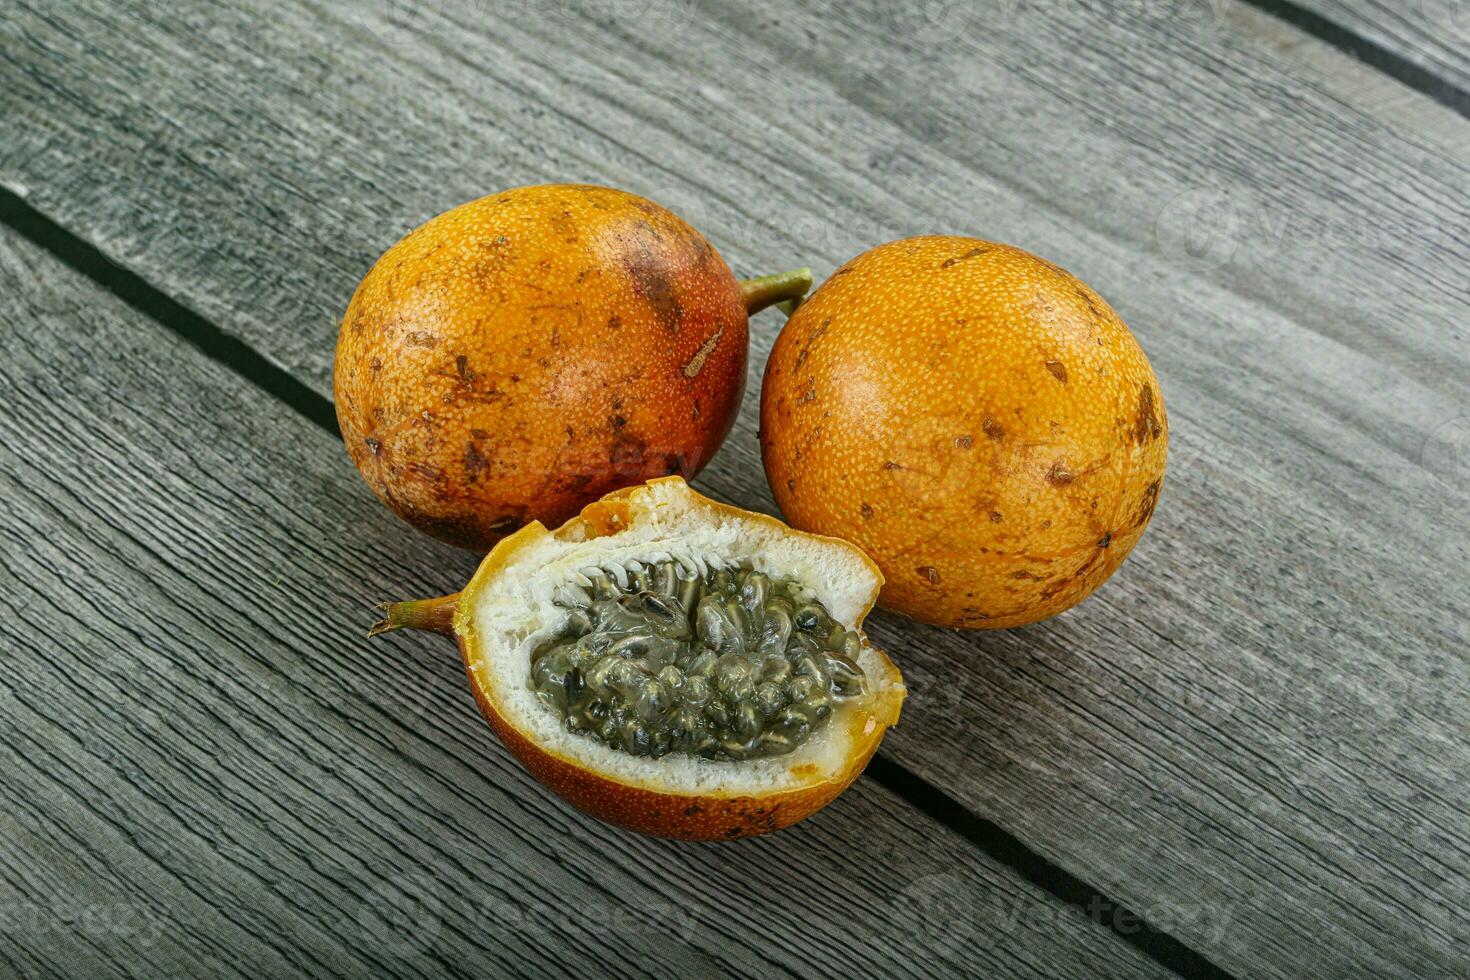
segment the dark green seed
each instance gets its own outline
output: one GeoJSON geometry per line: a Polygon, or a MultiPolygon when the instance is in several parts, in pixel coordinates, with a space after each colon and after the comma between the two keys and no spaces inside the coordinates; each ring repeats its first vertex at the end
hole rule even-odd
{"type": "Polygon", "coordinates": [[[655,625],[672,634],[687,635],[688,629],[688,622],[684,612],[672,598],[652,591],[646,591],[639,594],[639,603],[642,613],[655,625]]]}
{"type": "Polygon", "coordinates": [[[791,637],[793,625],[790,615],[778,606],[770,605],[764,611],[764,615],[754,647],[754,654],[761,657],[773,655],[783,656],[791,637]]]}
{"type": "Polygon", "coordinates": [[[769,681],[765,681],[756,686],[753,694],[754,704],[765,719],[773,717],[787,704],[784,690],[779,684],[769,681]]]}
{"type": "Polygon", "coordinates": [[[730,653],[720,658],[716,665],[715,671],[719,686],[722,692],[726,692],[738,685],[751,680],[752,666],[749,660],[744,656],[738,653],[730,653]]]}
{"type": "Polygon", "coordinates": [[[646,724],[653,725],[659,720],[669,703],[661,684],[654,678],[649,677],[640,687],[634,705],[639,718],[646,724]]]}
{"type": "Polygon", "coordinates": [[[602,572],[589,576],[592,582],[591,590],[593,598],[599,600],[613,599],[621,594],[611,576],[602,572]]]}
{"type": "Polygon", "coordinates": [[[794,672],[799,675],[811,677],[818,688],[826,688],[831,680],[825,665],[825,657],[819,657],[808,653],[801,656],[795,663],[794,672]]]}
{"type": "Polygon", "coordinates": [[[731,598],[724,603],[725,613],[736,633],[740,638],[742,648],[745,646],[752,633],[750,614],[737,598],[731,598]]]}
{"type": "Polygon", "coordinates": [[[735,710],[733,720],[735,728],[744,742],[748,742],[758,737],[762,730],[762,718],[760,712],[753,703],[743,703],[735,710]]]}
{"type": "Polygon", "coordinates": [[[763,754],[771,756],[788,754],[792,751],[804,740],[804,736],[799,738],[793,738],[780,731],[772,729],[764,733],[761,742],[763,754]]]}
{"type": "Polygon", "coordinates": [[[703,675],[697,675],[686,678],[682,694],[684,703],[697,708],[705,705],[710,701],[712,694],[709,683],[703,675]]]}
{"type": "Polygon", "coordinates": [[[735,626],[730,620],[722,602],[714,596],[707,596],[699,602],[696,614],[696,625],[698,638],[720,653],[739,652],[743,645],[743,640],[735,626]]]}
{"type": "Polygon", "coordinates": [[[808,604],[798,610],[794,618],[794,623],[797,628],[808,633],[816,632],[823,624],[825,616],[819,607],[814,604],[808,604]]]}
{"type": "Polygon", "coordinates": [[[719,744],[715,737],[707,731],[701,731],[691,740],[689,750],[691,754],[707,757],[717,757],[719,744]]]}
{"type": "Polygon", "coordinates": [[[803,656],[808,656],[820,660],[827,652],[824,646],[809,634],[797,632],[793,635],[788,646],[787,655],[796,663],[803,656]]]}
{"type": "Polygon", "coordinates": [[[680,580],[677,593],[678,601],[684,611],[686,618],[692,614],[700,597],[700,580],[696,577],[691,576],[680,580]]]}
{"type": "Polygon", "coordinates": [[[746,577],[740,588],[740,600],[748,615],[754,617],[761,614],[766,607],[770,586],[770,580],[768,576],[758,572],[751,572],[746,577]]]}
{"type": "Polygon", "coordinates": [[[786,685],[786,695],[789,702],[798,702],[803,700],[817,689],[817,683],[811,676],[800,675],[792,678],[786,685]]]}
{"type": "Polygon", "coordinates": [[[612,645],[608,652],[615,656],[628,659],[641,658],[649,654],[653,646],[653,636],[641,633],[633,633],[618,640],[612,645]]]}
{"type": "Polygon", "coordinates": [[[807,714],[798,707],[790,707],[783,710],[777,718],[767,734],[780,736],[790,742],[793,747],[803,742],[810,735],[811,724],[807,714]]]}
{"type": "Polygon", "coordinates": [[[844,697],[854,697],[863,693],[865,676],[858,665],[841,653],[832,653],[828,655],[826,664],[834,692],[844,697]]]}
{"type": "Polygon", "coordinates": [[[727,705],[734,709],[752,701],[754,697],[755,684],[753,680],[747,678],[742,680],[727,690],[721,692],[723,699],[727,705]]]}
{"type": "Polygon", "coordinates": [[[685,684],[685,677],[682,671],[676,666],[669,664],[658,671],[657,676],[658,680],[670,702],[677,700],[685,684]]]}
{"type": "Polygon", "coordinates": [[[773,653],[764,657],[761,663],[761,680],[777,684],[781,684],[790,678],[792,671],[790,662],[780,653],[773,653]]]}
{"type": "Polygon", "coordinates": [[[800,709],[811,719],[813,724],[826,719],[831,713],[831,700],[824,694],[819,692],[810,695],[799,704],[800,709]]]}

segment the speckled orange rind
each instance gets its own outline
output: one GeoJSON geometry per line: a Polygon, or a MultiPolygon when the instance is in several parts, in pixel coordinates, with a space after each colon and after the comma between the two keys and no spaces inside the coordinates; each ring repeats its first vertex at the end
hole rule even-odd
{"type": "Polygon", "coordinates": [[[710,243],[671,212],[634,194],[592,185],[548,185],[514,189],[465,204],[432,219],[386,251],[359,285],[344,316],[336,351],[333,385],[338,419],[349,454],[374,492],[403,519],[444,541],[481,550],[533,519],[555,526],[610,490],[671,473],[692,476],[708,462],[728,432],[744,392],[749,322],[739,282],[710,243]]]}
{"type": "Polygon", "coordinates": [[[850,540],[875,559],[886,579],[879,604],[925,622],[964,628],[1007,628],[1051,617],[1085,598],[1117,569],[1140,538],[1160,496],[1167,454],[1168,426],[1162,393],[1147,358],[1122,320],[1091,288],[1057,266],[1012,246],[961,237],[920,237],[882,245],[846,263],[797,310],[779,336],[767,365],[760,409],[764,466],[777,502],[793,526],[850,540]]]}

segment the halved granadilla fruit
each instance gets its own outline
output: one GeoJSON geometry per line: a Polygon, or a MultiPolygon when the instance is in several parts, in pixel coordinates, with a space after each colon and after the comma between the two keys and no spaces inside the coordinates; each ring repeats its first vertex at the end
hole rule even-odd
{"type": "Polygon", "coordinates": [[[463,592],[442,598],[389,604],[373,634],[408,626],[455,636],[477,701],[495,733],[532,773],[567,800],[595,817],[643,833],[687,839],[735,838],[766,833],[794,824],[829,803],[858,776],[899,714],[905,691],[898,669],[868,641],[860,626],[882,587],[882,575],[858,548],[841,540],[799,532],[770,517],[719,504],[694,492],[677,476],[608,494],[554,532],[534,522],[495,545],[463,592]]]}

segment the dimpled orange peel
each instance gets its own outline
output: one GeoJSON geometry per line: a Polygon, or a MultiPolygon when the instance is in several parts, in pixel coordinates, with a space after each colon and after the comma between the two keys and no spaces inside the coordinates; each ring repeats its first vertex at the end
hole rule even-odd
{"type": "Polygon", "coordinates": [[[1011,246],[971,238],[933,236],[890,242],[852,259],[801,304],[783,328],[767,365],[761,399],[761,446],[768,479],[785,518],[796,527],[853,541],[877,563],[886,578],[881,605],[935,625],[971,628],[1009,628],[1051,617],[1087,597],[1118,568],[1141,537],[1161,493],[1169,429],[1159,382],[1135,338],[1112,308],[1086,284],[1049,262],[1011,246]]]}
{"type": "Polygon", "coordinates": [[[795,531],[773,518],[716,503],[692,491],[681,478],[668,477],[609,494],[554,532],[535,521],[496,544],[464,590],[450,597],[390,604],[374,633],[410,626],[455,637],[477,701],[495,733],[535,776],[568,801],[597,818],[643,833],[687,839],[727,839],[768,833],[802,820],[831,801],[859,775],[900,712],[905,691],[898,670],[861,630],[883,578],[862,552],[846,542],[795,531]]]}
{"type": "Polygon", "coordinates": [[[549,185],[518,188],[474,201],[433,218],[386,251],[359,285],[344,316],[335,355],[334,386],[337,416],[349,453],[371,489],[403,519],[444,541],[481,550],[534,519],[557,525],[611,490],[672,472],[690,477],[708,462],[730,429],[744,390],[750,312],[803,295],[811,282],[807,270],[739,282],[707,239],[665,208],[630,193],[593,185],[549,185]]]}

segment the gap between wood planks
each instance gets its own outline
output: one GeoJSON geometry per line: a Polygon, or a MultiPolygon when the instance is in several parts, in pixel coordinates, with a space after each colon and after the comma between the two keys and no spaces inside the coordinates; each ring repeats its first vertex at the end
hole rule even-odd
{"type": "Polygon", "coordinates": [[[1448,80],[1442,78],[1382,45],[1368,39],[1320,14],[1302,7],[1290,0],[1242,0],[1248,4],[1322,41],[1470,119],[1470,93],[1448,80]]]}
{"type": "MultiPolygon", "coordinates": [[[[24,198],[7,188],[0,187],[0,223],[173,333],[210,358],[283,403],[334,436],[340,436],[332,402],[245,343],[128,270],[110,261],[101,251],[32,207],[24,198]]],[[[1046,893],[1081,912],[1163,966],[1187,977],[1231,978],[1230,974],[1173,936],[1151,927],[1139,916],[1040,854],[998,825],[975,814],[928,780],[880,754],[871,761],[866,771],[878,783],[1046,893]]]]}

